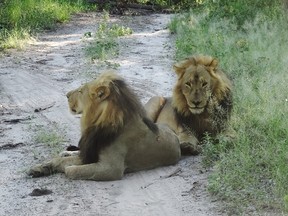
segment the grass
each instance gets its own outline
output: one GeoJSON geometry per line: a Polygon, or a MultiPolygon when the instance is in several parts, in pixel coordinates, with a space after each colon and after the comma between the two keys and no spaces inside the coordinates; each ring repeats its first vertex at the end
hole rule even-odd
{"type": "Polygon", "coordinates": [[[23,46],[23,42],[29,39],[36,33],[42,30],[53,29],[57,23],[61,23],[65,22],[69,20],[71,14],[85,10],[92,9],[85,2],[84,0],[79,0],[75,1],[71,0],[5,0],[0,2],[0,50],[11,48],[20,48],[23,46]]]}
{"type": "Polygon", "coordinates": [[[252,207],[260,212],[266,209],[274,211],[278,210],[288,212],[288,187],[287,183],[288,175],[288,123],[287,119],[288,113],[288,87],[287,83],[288,75],[287,62],[288,58],[287,17],[281,15],[274,19],[259,13],[254,20],[246,21],[239,29],[239,24],[232,19],[213,19],[207,20],[207,14],[196,15],[191,12],[181,16],[177,16],[171,21],[170,28],[171,32],[176,34],[176,58],[181,59],[193,54],[205,54],[213,56],[219,59],[221,68],[223,68],[234,81],[234,109],[230,125],[237,131],[237,141],[231,144],[222,141],[218,145],[214,145],[212,141],[208,139],[204,152],[204,162],[208,165],[214,164],[215,170],[209,180],[209,188],[210,192],[225,201],[227,209],[230,214],[242,214],[247,208],[252,207]]]}
{"type": "MultiPolygon", "coordinates": [[[[111,24],[111,25],[108,23],[109,17],[108,13],[104,11],[103,20],[99,25],[95,34],[94,35],[93,41],[86,47],[85,51],[86,55],[91,61],[98,60],[104,61],[119,54],[119,48],[118,39],[119,37],[127,35],[132,34],[132,30],[130,28],[116,24],[111,24]]],[[[91,35],[90,33],[87,35],[91,35]]]]}
{"type": "Polygon", "coordinates": [[[42,129],[38,130],[34,138],[34,140],[36,143],[40,143],[48,146],[50,150],[51,150],[53,155],[58,155],[62,150],[63,152],[63,147],[62,143],[65,141],[64,137],[57,132],[53,130],[47,132],[47,128],[40,128],[42,129]]]}

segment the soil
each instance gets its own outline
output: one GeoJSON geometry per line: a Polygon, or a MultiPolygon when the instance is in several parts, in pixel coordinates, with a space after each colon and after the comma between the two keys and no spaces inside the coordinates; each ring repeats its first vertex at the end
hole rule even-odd
{"type": "MultiPolygon", "coordinates": [[[[182,215],[205,216],[225,215],[220,209],[220,203],[207,192],[207,178],[210,172],[202,167],[200,156],[183,157],[177,165],[159,168],[125,175],[121,181],[102,182],[68,180],[64,174],[56,174],[48,177],[36,178],[31,178],[26,175],[26,171],[32,166],[50,158],[70,145],[77,145],[80,137],[80,126],[79,117],[74,116],[69,113],[66,93],[98,75],[103,68],[98,61],[93,64],[85,58],[83,50],[87,44],[84,34],[88,32],[95,32],[102,15],[95,13],[75,15],[69,23],[59,26],[56,31],[43,33],[23,51],[11,51],[0,58],[0,168],[0,215],[121,215],[126,216],[133,215],[182,215]]],[[[124,17],[111,17],[110,22],[116,22],[122,25],[129,26],[134,34],[121,38],[120,54],[105,65],[119,65],[118,72],[128,81],[144,103],[152,96],[159,95],[169,96],[176,79],[172,69],[174,52],[173,39],[167,29],[167,25],[172,15],[158,14],[146,16],[124,17]]]]}

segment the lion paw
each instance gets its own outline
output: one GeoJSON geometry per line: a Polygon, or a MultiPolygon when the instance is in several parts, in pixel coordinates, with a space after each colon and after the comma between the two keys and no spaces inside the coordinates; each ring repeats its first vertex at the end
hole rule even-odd
{"type": "Polygon", "coordinates": [[[181,153],[183,155],[199,155],[202,151],[202,147],[200,145],[194,144],[187,142],[182,142],[184,143],[180,143],[181,153]]]}
{"type": "Polygon", "coordinates": [[[27,175],[33,177],[33,178],[45,176],[50,175],[52,173],[51,166],[47,164],[48,165],[37,165],[29,170],[27,173],[27,175]]]}

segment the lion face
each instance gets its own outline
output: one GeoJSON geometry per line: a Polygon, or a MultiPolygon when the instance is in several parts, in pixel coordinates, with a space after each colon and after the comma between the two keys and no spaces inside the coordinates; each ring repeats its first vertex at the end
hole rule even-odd
{"type": "Polygon", "coordinates": [[[109,88],[104,84],[100,85],[94,81],[91,81],[78,88],[67,93],[68,102],[70,110],[73,114],[82,114],[82,113],[84,109],[89,109],[92,105],[94,110],[100,109],[98,108],[102,107],[100,105],[103,101],[109,94],[109,88]]]}
{"type": "Polygon", "coordinates": [[[218,64],[217,60],[209,56],[196,56],[194,57],[190,57],[183,61],[179,62],[174,65],[174,69],[178,77],[178,81],[175,86],[173,93],[173,106],[177,111],[185,116],[188,116],[192,114],[200,114],[204,112],[209,105],[212,97],[215,97],[220,100],[222,99],[223,95],[228,88],[228,81],[226,85],[222,80],[223,73],[216,69],[218,64]]]}
{"type": "Polygon", "coordinates": [[[83,133],[88,127],[94,127],[102,128],[107,127],[114,128],[115,131],[122,127],[124,123],[135,117],[142,116],[144,111],[140,102],[136,96],[128,87],[122,78],[112,71],[108,71],[102,74],[96,79],[74,90],[67,93],[67,96],[71,112],[75,114],[82,114],[81,119],[81,129],[83,133]]]}
{"type": "Polygon", "coordinates": [[[72,114],[81,114],[83,110],[81,98],[81,87],[80,87],[76,89],[68,92],[66,95],[68,100],[69,108],[72,114]]]}
{"type": "Polygon", "coordinates": [[[211,78],[209,72],[202,66],[191,66],[186,69],[184,74],[180,81],[181,83],[180,87],[183,94],[185,98],[188,108],[192,114],[199,114],[203,112],[211,96],[211,78]]]}

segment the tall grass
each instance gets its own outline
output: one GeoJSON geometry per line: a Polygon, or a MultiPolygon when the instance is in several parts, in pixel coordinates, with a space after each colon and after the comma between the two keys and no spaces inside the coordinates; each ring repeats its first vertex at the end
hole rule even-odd
{"type": "Polygon", "coordinates": [[[210,176],[209,188],[211,192],[227,202],[227,206],[231,214],[238,214],[250,207],[256,208],[259,212],[266,208],[274,210],[281,208],[284,212],[288,210],[288,127],[288,87],[287,83],[288,79],[288,40],[287,36],[288,30],[287,17],[279,15],[276,20],[260,13],[252,21],[246,21],[239,31],[239,24],[232,19],[212,19],[208,20],[206,15],[196,15],[191,12],[183,16],[177,16],[171,21],[170,28],[172,32],[176,33],[176,58],[181,59],[192,54],[206,54],[218,58],[221,66],[234,81],[234,109],[231,121],[232,127],[236,130],[238,139],[231,146],[224,142],[217,145],[208,144],[204,152],[205,161],[213,162],[215,166],[215,172],[210,176]],[[215,157],[217,161],[212,161],[215,157]]]}
{"type": "Polygon", "coordinates": [[[21,43],[21,39],[27,39],[27,36],[44,29],[52,29],[56,23],[62,23],[69,20],[71,13],[80,12],[78,11],[89,9],[88,5],[86,4],[84,0],[79,0],[75,1],[71,0],[5,0],[0,3],[0,49],[15,47],[19,47],[19,40],[21,43]]]}

